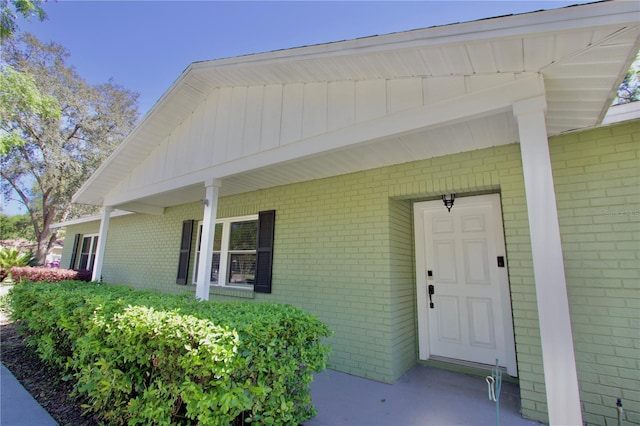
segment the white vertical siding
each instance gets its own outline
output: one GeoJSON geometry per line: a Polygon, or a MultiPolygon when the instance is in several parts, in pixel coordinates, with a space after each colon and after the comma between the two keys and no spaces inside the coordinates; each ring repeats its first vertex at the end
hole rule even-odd
{"type": "Polygon", "coordinates": [[[203,128],[201,137],[204,148],[200,153],[205,167],[212,162],[215,143],[213,135],[215,134],[215,127],[217,114],[218,98],[219,91],[217,89],[212,92],[203,105],[203,128]]]}
{"type": "Polygon", "coordinates": [[[302,133],[303,101],[304,84],[289,84],[284,86],[283,95],[282,114],[281,145],[285,145],[295,141],[301,139],[302,133]]]}
{"type": "Polygon", "coordinates": [[[235,87],[232,91],[230,116],[229,125],[229,132],[228,136],[226,158],[231,159],[242,157],[242,147],[244,135],[245,123],[245,115],[247,107],[247,87],[235,87]]]}
{"type": "Polygon", "coordinates": [[[280,141],[281,129],[283,93],[283,85],[269,85],[264,87],[264,105],[262,111],[262,122],[261,131],[262,135],[260,147],[260,151],[266,151],[278,146],[280,141]]]}
{"type": "Polygon", "coordinates": [[[260,150],[262,119],[264,100],[264,86],[253,86],[248,88],[247,95],[246,110],[244,128],[243,145],[242,154],[247,155],[255,153],[260,150]]]}
{"type": "Polygon", "coordinates": [[[356,122],[366,122],[386,115],[386,80],[369,80],[356,82],[355,88],[356,90],[356,122]]]}
{"type": "Polygon", "coordinates": [[[318,135],[326,132],[327,126],[327,106],[328,84],[325,82],[319,82],[317,83],[309,83],[304,85],[303,113],[302,130],[302,137],[306,138],[318,135]]]}
{"type": "Polygon", "coordinates": [[[193,114],[190,114],[182,123],[176,133],[177,135],[177,147],[175,161],[175,172],[170,176],[175,176],[183,173],[187,170],[191,169],[191,154],[197,145],[196,141],[191,140],[191,134],[193,127],[193,114]]]}
{"type": "Polygon", "coordinates": [[[355,123],[355,90],[354,83],[350,81],[329,82],[328,89],[328,119],[327,130],[330,131],[349,126],[355,123]]]}
{"type": "Polygon", "coordinates": [[[387,112],[390,114],[400,111],[421,106],[423,105],[423,101],[422,78],[405,78],[407,79],[390,80],[387,84],[387,97],[388,101],[387,106],[387,112]]]}
{"type": "Polygon", "coordinates": [[[229,87],[217,88],[177,127],[129,177],[129,191],[171,180],[198,170],[202,170],[258,153],[274,150],[307,139],[387,116],[489,88],[515,78],[513,74],[494,74],[485,76],[414,78],[302,83],[229,87]]]}
{"type": "Polygon", "coordinates": [[[232,89],[228,87],[219,89],[218,97],[217,112],[215,119],[215,123],[213,137],[213,154],[211,160],[211,164],[221,163],[226,161],[226,157],[230,116],[230,110],[232,89]]]}
{"type": "Polygon", "coordinates": [[[423,82],[423,86],[425,103],[435,103],[453,98],[454,97],[461,96],[466,93],[464,77],[451,78],[426,78],[423,82]]]}
{"type": "MultiPolygon", "coordinates": [[[[208,150],[207,143],[203,137],[204,125],[204,114],[206,107],[206,102],[199,106],[193,114],[193,125],[190,131],[190,139],[194,146],[194,151],[201,153],[206,153],[208,150]]],[[[190,170],[197,170],[206,167],[207,163],[206,157],[203,155],[189,155],[189,159],[188,166],[190,170]]]]}
{"type": "Polygon", "coordinates": [[[510,73],[498,73],[496,74],[492,74],[474,77],[465,77],[465,85],[467,93],[471,93],[476,92],[494,87],[500,84],[504,84],[510,82],[514,80],[514,75],[510,73]]]}
{"type": "Polygon", "coordinates": [[[179,173],[176,169],[176,158],[178,153],[179,147],[179,140],[180,136],[179,133],[181,129],[178,127],[174,132],[169,135],[167,150],[167,155],[165,161],[165,167],[163,171],[163,178],[167,178],[169,176],[175,176],[179,173]]]}
{"type": "Polygon", "coordinates": [[[161,181],[164,177],[164,173],[166,161],[167,152],[166,148],[167,144],[167,139],[157,148],[153,151],[151,156],[149,156],[140,168],[145,167],[151,171],[153,178],[150,182],[156,182],[161,181]]]}

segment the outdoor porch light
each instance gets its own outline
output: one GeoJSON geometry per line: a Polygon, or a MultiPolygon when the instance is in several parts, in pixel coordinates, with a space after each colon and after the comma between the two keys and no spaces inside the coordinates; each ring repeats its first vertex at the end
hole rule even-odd
{"type": "Polygon", "coordinates": [[[201,202],[204,206],[208,206],[209,204],[209,200],[205,198],[206,199],[202,199],[200,200],[201,202]]]}
{"type": "Polygon", "coordinates": [[[445,206],[448,210],[449,213],[452,207],[453,207],[455,198],[455,194],[450,194],[448,199],[446,195],[442,195],[442,199],[445,206]]]}

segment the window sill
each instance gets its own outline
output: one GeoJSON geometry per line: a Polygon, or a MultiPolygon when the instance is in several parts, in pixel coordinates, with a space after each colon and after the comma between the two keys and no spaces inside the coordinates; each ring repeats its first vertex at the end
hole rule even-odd
{"type": "Polygon", "coordinates": [[[211,285],[209,288],[209,295],[217,295],[230,297],[234,297],[246,299],[255,299],[255,292],[251,289],[247,289],[228,287],[217,286],[211,285]]]}

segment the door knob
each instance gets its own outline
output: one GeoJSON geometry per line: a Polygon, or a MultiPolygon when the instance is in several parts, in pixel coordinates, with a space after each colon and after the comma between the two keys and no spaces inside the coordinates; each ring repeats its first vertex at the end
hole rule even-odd
{"type": "Polygon", "coordinates": [[[434,293],[434,285],[428,285],[428,289],[429,303],[431,309],[435,308],[434,307],[434,304],[432,300],[432,296],[434,293]]]}

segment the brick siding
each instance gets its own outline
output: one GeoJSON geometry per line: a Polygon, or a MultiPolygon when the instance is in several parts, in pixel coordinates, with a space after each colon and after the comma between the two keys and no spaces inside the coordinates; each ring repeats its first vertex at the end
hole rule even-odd
{"type": "MultiPolygon", "coordinates": [[[[330,340],[333,350],[329,365],[339,370],[384,382],[393,382],[417,361],[417,344],[412,202],[438,198],[444,193],[456,192],[459,196],[497,192],[501,195],[523,416],[547,422],[547,410],[527,212],[519,146],[512,144],[221,198],[217,217],[241,216],[275,208],[276,220],[272,295],[254,294],[255,299],[293,304],[316,314],[336,332],[330,340]]],[[[639,231],[639,134],[637,124],[625,124],[552,138],[550,144],[556,188],[580,386],[585,421],[591,424],[609,424],[615,417],[615,398],[622,398],[629,421],[637,422],[640,402],[638,352],[640,348],[638,251],[639,231]]],[[[202,205],[195,203],[166,209],[164,216],[134,215],[112,218],[102,276],[109,282],[157,288],[167,292],[194,292],[193,286],[175,285],[182,220],[202,218],[202,205]]],[[[212,295],[223,300],[228,296],[212,295]]]]}

